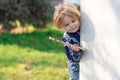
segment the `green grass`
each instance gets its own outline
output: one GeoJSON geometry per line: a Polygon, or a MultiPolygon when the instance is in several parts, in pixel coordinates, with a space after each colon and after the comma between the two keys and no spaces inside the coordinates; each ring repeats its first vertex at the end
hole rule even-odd
{"type": "Polygon", "coordinates": [[[48,39],[49,36],[51,36],[61,39],[62,35],[63,32],[57,30],[53,28],[46,28],[48,29],[40,30],[35,30],[35,31],[31,33],[13,34],[5,33],[0,35],[0,80],[68,80],[69,78],[67,68],[67,61],[66,57],[64,53],[63,45],[56,43],[53,42],[48,39]]]}

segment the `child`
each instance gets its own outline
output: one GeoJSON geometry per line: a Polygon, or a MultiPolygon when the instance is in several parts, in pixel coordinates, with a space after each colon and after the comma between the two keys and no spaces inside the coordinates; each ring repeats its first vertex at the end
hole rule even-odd
{"type": "Polygon", "coordinates": [[[81,54],[81,50],[77,47],[80,46],[80,14],[77,7],[73,4],[60,4],[55,7],[55,11],[54,13],[53,20],[55,25],[58,29],[62,29],[66,32],[63,35],[62,39],[64,42],[68,42],[72,44],[72,46],[68,46],[64,45],[65,50],[67,58],[68,58],[68,65],[70,76],[70,80],[79,80],[79,63],[81,54]]]}

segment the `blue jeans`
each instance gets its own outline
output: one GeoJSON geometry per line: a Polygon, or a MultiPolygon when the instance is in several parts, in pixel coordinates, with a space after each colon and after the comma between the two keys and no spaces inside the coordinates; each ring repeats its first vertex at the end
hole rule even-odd
{"type": "Polygon", "coordinates": [[[79,62],[68,62],[68,67],[70,76],[70,80],[79,80],[79,62]]]}

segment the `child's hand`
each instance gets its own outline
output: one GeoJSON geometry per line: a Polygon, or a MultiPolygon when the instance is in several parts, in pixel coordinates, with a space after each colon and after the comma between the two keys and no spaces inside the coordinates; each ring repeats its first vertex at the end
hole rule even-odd
{"type": "Polygon", "coordinates": [[[73,44],[71,47],[73,51],[78,52],[81,50],[77,47],[80,47],[76,44],[73,44]]]}

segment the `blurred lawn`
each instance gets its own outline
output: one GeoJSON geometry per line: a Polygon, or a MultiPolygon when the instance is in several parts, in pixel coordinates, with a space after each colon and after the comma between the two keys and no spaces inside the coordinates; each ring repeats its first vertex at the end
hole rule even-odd
{"type": "Polygon", "coordinates": [[[62,35],[63,32],[58,31],[57,29],[51,28],[46,28],[48,29],[39,30],[35,30],[35,31],[31,33],[13,34],[5,33],[1,35],[0,36],[0,80],[68,80],[69,78],[67,70],[67,61],[66,57],[64,53],[63,45],[56,43],[53,42],[47,39],[49,38],[47,37],[51,36],[61,39],[62,35]]]}

